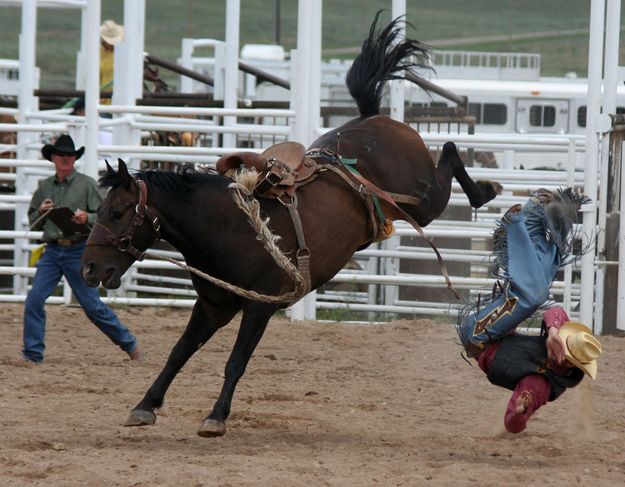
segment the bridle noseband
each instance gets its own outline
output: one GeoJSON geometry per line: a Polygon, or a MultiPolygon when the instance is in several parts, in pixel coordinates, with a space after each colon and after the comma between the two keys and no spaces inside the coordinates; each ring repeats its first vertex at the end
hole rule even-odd
{"type": "Polygon", "coordinates": [[[129,253],[139,261],[143,260],[145,253],[140,251],[132,245],[132,240],[136,231],[143,223],[146,217],[151,223],[156,235],[156,240],[160,240],[160,222],[158,218],[150,208],[146,205],[147,199],[147,188],[144,180],[135,180],[139,190],[139,200],[135,208],[135,214],[126,231],[123,233],[116,235],[109,229],[100,223],[95,223],[87,240],[86,245],[114,246],[120,251],[129,253]]]}

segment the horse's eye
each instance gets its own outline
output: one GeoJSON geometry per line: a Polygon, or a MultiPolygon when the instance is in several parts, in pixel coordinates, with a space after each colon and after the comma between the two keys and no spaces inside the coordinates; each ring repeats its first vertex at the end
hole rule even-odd
{"type": "Polygon", "coordinates": [[[127,203],[120,209],[109,209],[109,214],[111,215],[112,219],[119,220],[123,217],[124,213],[126,213],[129,209],[133,207],[133,203],[127,203]]]}

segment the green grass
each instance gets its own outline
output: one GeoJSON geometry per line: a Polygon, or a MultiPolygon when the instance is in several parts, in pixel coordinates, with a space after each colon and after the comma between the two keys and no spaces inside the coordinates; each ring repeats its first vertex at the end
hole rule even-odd
{"type": "Polygon", "coordinates": [[[348,322],[391,322],[397,320],[409,320],[428,319],[440,323],[448,325],[451,323],[450,318],[445,315],[417,315],[383,312],[378,312],[356,311],[348,307],[343,309],[317,309],[316,316],[316,320],[321,321],[348,322]]]}
{"type": "MultiPolygon", "coordinates": [[[[401,318],[401,315],[393,313],[371,312],[355,311],[348,308],[346,309],[323,309],[317,310],[316,319],[319,321],[350,322],[389,322],[401,318]]],[[[404,319],[409,319],[412,317],[408,316],[404,319]]]]}
{"type": "MultiPolygon", "coordinates": [[[[426,42],[436,40],[519,33],[588,28],[590,3],[586,0],[514,0],[473,0],[420,0],[408,2],[408,19],[416,28],[408,30],[410,36],[426,42]]],[[[146,52],[174,61],[180,55],[180,40],[184,37],[223,39],[225,34],[225,0],[181,0],[174,2],[167,0],[146,0],[146,52]]],[[[37,64],[42,70],[42,87],[73,87],[75,54],[79,46],[80,14],[78,10],[38,8],[38,39],[37,64]]],[[[457,47],[464,50],[531,52],[542,53],[543,75],[559,76],[574,70],[581,76],[586,76],[588,39],[586,35],[512,42],[497,42],[457,47]]],[[[323,14],[323,49],[359,46],[366,35],[375,12],[380,9],[390,9],[391,2],[387,0],[351,0],[331,1],[325,0],[323,14]]],[[[240,43],[271,43],[276,39],[275,0],[242,0],[240,43]]],[[[0,7],[0,57],[16,58],[18,54],[18,37],[20,29],[20,9],[15,7],[0,7]]],[[[280,40],[287,50],[296,47],[297,1],[281,0],[280,40]]],[[[123,0],[102,0],[102,19],[111,18],[123,23],[123,0]]],[[[621,53],[621,64],[625,64],[625,53],[621,53]]],[[[387,12],[383,18],[387,22],[391,15],[387,12]]]]}

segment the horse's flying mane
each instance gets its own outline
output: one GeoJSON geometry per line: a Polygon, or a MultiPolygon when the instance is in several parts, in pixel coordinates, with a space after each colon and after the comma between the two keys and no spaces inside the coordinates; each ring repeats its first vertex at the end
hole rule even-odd
{"type": "MultiPolygon", "coordinates": [[[[132,175],[136,179],[144,181],[149,189],[154,188],[182,197],[186,196],[200,186],[204,187],[209,186],[224,185],[225,179],[221,176],[215,174],[198,172],[192,169],[185,169],[181,172],[146,170],[133,171],[132,175]]],[[[113,188],[122,183],[121,178],[118,171],[105,174],[99,178],[98,183],[99,187],[108,187],[113,188]]]]}

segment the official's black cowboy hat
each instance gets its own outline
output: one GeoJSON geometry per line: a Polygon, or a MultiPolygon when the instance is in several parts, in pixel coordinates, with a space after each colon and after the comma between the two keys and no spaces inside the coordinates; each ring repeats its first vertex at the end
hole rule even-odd
{"type": "Polygon", "coordinates": [[[50,161],[53,154],[68,155],[74,155],[78,160],[83,154],[85,149],[83,146],[76,151],[73,139],[68,135],[61,135],[55,142],[54,144],[48,144],[44,145],[41,151],[44,158],[50,161]]]}

